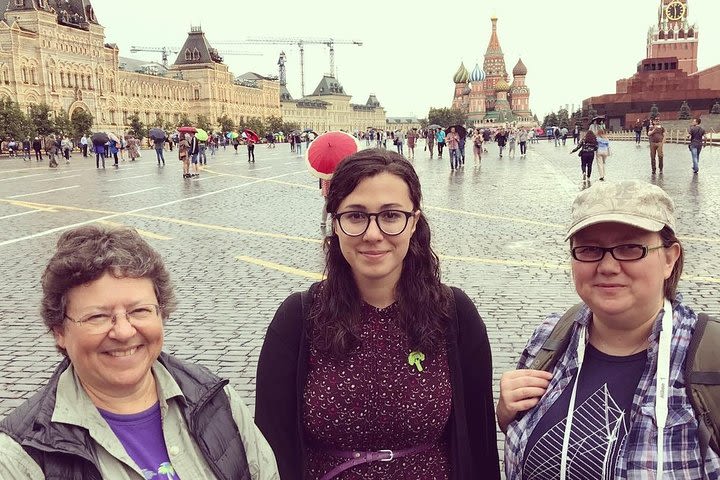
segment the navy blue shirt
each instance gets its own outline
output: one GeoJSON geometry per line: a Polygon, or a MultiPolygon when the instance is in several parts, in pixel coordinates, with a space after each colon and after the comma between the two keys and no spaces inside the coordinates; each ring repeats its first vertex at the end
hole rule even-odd
{"type": "MultiPolygon", "coordinates": [[[[623,357],[606,355],[588,343],[578,383],[573,421],[568,449],[567,478],[612,479],[616,463],[630,425],[630,417],[633,398],[647,361],[647,351],[623,357]]],[[[573,383],[571,382],[553,405],[540,420],[528,439],[523,472],[523,480],[547,480],[559,478],[562,446],[573,383]]]]}

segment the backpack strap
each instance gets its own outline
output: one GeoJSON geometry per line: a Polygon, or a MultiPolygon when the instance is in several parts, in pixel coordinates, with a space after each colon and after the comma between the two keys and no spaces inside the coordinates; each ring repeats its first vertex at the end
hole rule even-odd
{"type": "Polygon", "coordinates": [[[559,320],[548,337],[543,344],[540,350],[531,364],[528,369],[542,370],[552,372],[560,357],[565,351],[569,344],[575,318],[585,304],[578,303],[565,312],[559,320]]]}
{"type": "Polygon", "coordinates": [[[699,314],[693,335],[690,342],[684,368],[687,395],[698,421],[698,436],[701,452],[701,457],[704,464],[709,447],[720,455],[720,350],[716,347],[720,342],[720,321],[705,314],[699,314]]]}

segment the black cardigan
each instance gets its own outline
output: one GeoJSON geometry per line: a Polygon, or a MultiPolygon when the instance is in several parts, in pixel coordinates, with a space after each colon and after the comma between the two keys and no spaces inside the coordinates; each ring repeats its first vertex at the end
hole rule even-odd
{"type": "MultiPolygon", "coordinates": [[[[447,329],[448,358],[452,391],[452,409],[449,426],[451,480],[500,479],[492,387],[492,373],[491,354],[486,328],[473,303],[460,289],[453,288],[457,315],[447,329]]],[[[257,376],[255,422],[273,449],[282,480],[303,480],[307,456],[302,415],[303,409],[303,395],[308,372],[308,356],[307,319],[303,318],[301,293],[293,293],[281,304],[268,328],[259,359],[257,376]]]]}

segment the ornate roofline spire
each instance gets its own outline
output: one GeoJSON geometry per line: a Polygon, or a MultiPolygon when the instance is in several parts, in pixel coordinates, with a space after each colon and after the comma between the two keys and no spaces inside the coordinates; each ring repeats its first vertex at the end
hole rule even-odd
{"type": "Polygon", "coordinates": [[[498,18],[494,16],[491,18],[492,26],[492,31],[491,35],[486,54],[493,54],[491,53],[501,54],[502,51],[497,33],[497,24],[498,18]]]}

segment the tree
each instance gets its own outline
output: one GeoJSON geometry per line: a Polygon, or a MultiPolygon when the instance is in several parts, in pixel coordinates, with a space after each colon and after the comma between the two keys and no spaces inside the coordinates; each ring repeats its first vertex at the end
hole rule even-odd
{"type": "Polygon", "coordinates": [[[568,128],[570,119],[568,110],[564,109],[560,109],[558,113],[557,114],[557,125],[561,128],[568,128]]]}
{"type": "Polygon", "coordinates": [[[301,126],[297,123],[293,122],[283,122],[280,131],[286,134],[293,131],[294,130],[299,130],[301,126]]]}
{"type": "Polygon", "coordinates": [[[200,128],[208,132],[212,132],[212,126],[208,117],[204,115],[198,115],[196,124],[194,125],[198,128],[200,128]]]}
{"type": "Polygon", "coordinates": [[[39,105],[34,104],[30,106],[29,119],[32,129],[39,135],[44,136],[48,135],[54,131],[54,125],[50,115],[50,107],[46,104],[43,103],[39,105]]]}
{"type": "Polygon", "coordinates": [[[188,114],[183,113],[180,117],[178,121],[178,125],[176,126],[195,126],[194,124],[187,115],[188,114]]]}
{"type": "Polygon", "coordinates": [[[141,122],[137,114],[130,115],[128,118],[130,125],[128,132],[128,134],[133,136],[139,139],[144,138],[147,134],[147,129],[143,122],[141,122]]]}
{"type": "Polygon", "coordinates": [[[544,128],[556,126],[558,125],[558,117],[556,113],[554,112],[549,113],[551,114],[546,115],[543,122],[543,126],[544,128]]]}
{"type": "Polygon", "coordinates": [[[224,114],[220,117],[218,117],[217,122],[220,126],[222,131],[225,132],[233,131],[235,128],[235,123],[231,118],[224,114]]]}
{"type": "Polygon", "coordinates": [[[64,136],[68,136],[72,134],[72,123],[67,111],[62,109],[56,113],[55,111],[55,116],[53,129],[53,133],[64,136]]]}
{"type": "Polygon", "coordinates": [[[0,132],[11,138],[20,139],[30,135],[31,129],[28,119],[17,103],[10,100],[0,100],[0,132]]]}
{"type": "Polygon", "coordinates": [[[91,133],[93,122],[93,118],[90,113],[82,109],[78,108],[73,113],[71,117],[71,131],[74,138],[78,138],[91,133]]]}
{"type": "Polygon", "coordinates": [[[684,101],[681,106],[679,112],[678,119],[683,120],[687,120],[691,118],[692,114],[689,106],[687,101],[684,101]]]}
{"type": "Polygon", "coordinates": [[[419,118],[419,123],[422,130],[426,129],[426,128],[429,124],[429,123],[428,119],[424,118],[420,119],[419,118]]]}
{"type": "Polygon", "coordinates": [[[467,115],[458,109],[448,108],[430,108],[427,119],[428,119],[429,124],[437,124],[443,127],[447,127],[453,125],[464,125],[467,120],[467,115]]]}
{"type": "Polygon", "coordinates": [[[284,123],[281,117],[274,116],[270,116],[265,121],[266,125],[270,132],[276,132],[283,131],[282,128],[284,123]]]}
{"type": "Polygon", "coordinates": [[[241,128],[246,128],[252,130],[260,135],[262,135],[266,130],[265,124],[262,118],[258,117],[248,117],[245,121],[241,128]]]}

